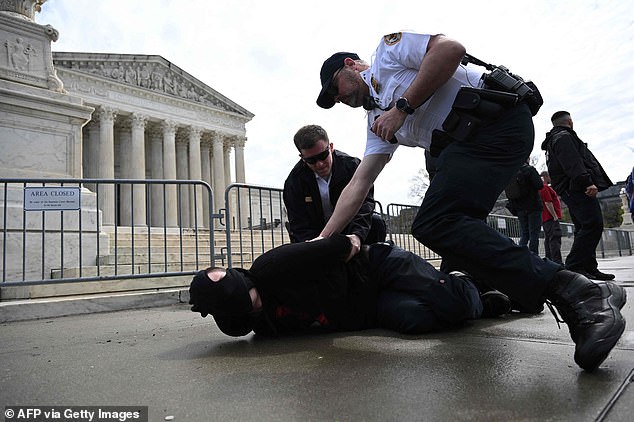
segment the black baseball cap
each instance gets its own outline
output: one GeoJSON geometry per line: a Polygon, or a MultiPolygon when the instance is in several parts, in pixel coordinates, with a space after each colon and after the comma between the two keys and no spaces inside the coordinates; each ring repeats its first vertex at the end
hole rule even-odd
{"type": "Polygon", "coordinates": [[[357,54],[348,52],[339,52],[334,54],[324,61],[320,73],[322,88],[317,100],[317,104],[322,108],[327,109],[332,108],[336,101],[328,93],[334,74],[343,67],[345,58],[350,58],[354,60],[359,60],[359,56],[357,54]]]}

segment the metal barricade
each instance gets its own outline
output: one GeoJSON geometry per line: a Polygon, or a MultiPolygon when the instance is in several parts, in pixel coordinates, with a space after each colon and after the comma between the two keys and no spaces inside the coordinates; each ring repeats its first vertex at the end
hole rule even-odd
{"type": "Polygon", "coordinates": [[[286,229],[287,219],[282,196],[283,189],[236,183],[227,187],[225,191],[226,256],[228,268],[237,265],[246,269],[261,254],[277,246],[290,242],[286,229]],[[234,254],[238,261],[234,263],[234,254]]]}
{"type": "MultiPolygon", "coordinates": [[[[231,267],[235,265],[248,268],[255,258],[274,247],[291,242],[286,230],[288,221],[280,188],[234,183],[225,189],[224,202],[225,208],[214,214],[213,192],[207,182],[191,180],[83,179],[0,179],[0,216],[2,223],[0,230],[0,286],[10,286],[180,276],[194,274],[198,269],[215,265],[219,258],[223,266],[231,267]],[[214,230],[223,231],[225,235],[215,250],[214,230]],[[57,189],[59,193],[55,201],[46,195],[57,189]]],[[[418,242],[411,234],[411,227],[419,206],[389,203],[385,214],[381,203],[377,201],[375,210],[386,222],[388,238],[398,246],[429,260],[439,260],[440,256],[418,242]]],[[[596,253],[600,257],[632,255],[632,232],[606,228],[596,253]]],[[[485,219],[489,225],[518,242],[521,233],[517,217],[491,214],[485,219]]],[[[567,254],[574,238],[574,226],[562,223],[562,256],[567,254]]]]}
{"type": "Polygon", "coordinates": [[[32,285],[37,284],[167,277],[193,274],[198,268],[215,264],[214,237],[214,220],[220,216],[213,214],[213,195],[210,186],[202,181],[185,180],[91,179],[0,179],[0,190],[2,226],[0,232],[2,286],[32,285]]]}
{"type": "MultiPolygon", "coordinates": [[[[633,251],[632,245],[634,237],[634,232],[610,228],[605,228],[596,250],[597,257],[605,258],[612,256],[617,256],[632,255],[633,251]]],[[[494,214],[490,214],[487,218],[487,223],[494,228],[503,234],[511,238],[515,243],[519,243],[521,235],[521,230],[518,218],[514,216],[510,216],[494,214]]],[[[561,246],[561,253],[564,260],[570,251],[574,240],[574,225],[570,223],[564,223],[560,223],[562,233],[561,246]]],[[[543,229],[540,232],[539,255],[544,257],[544,234],[543,229]]]]}
{"type": "Polygon", "coordinates": [[[396,246],[414,253],[422,257],[427,260],[438,260],[442,258],[430,249],[426,247],[416,240],[411,233],[412,224],[420,206],[413,205],[397,204],[390,203],[387,207],[387,213],[385,217],[387,226],[388,235],[388,239],[392,241],[396,246]]]}

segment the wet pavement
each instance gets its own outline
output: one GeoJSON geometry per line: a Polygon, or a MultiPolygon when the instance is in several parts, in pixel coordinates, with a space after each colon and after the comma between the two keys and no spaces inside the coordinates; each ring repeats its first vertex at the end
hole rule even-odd
{"type": "Polygon", "coordinates": [[[149,406],[149,421],[539,421],[632,421],[634,404],[634,257],[600,259],[600,270],[617,274],[616,282],[626,287],[630,300],[622,310],[629,324],[616,348],[598,370],[590,374],[579,369],[573,361],[574,346],[564,324],[560,330],[549,311],[533,317],[511,315],[496,319],[473,321],[458,330],[417,336],[406,336],[382,330],[369,330],[351,333],[271,339],[227,337],[218,330],[211,317],[203,319],[185,304],[0,323],[0,405],[149,406]]]}

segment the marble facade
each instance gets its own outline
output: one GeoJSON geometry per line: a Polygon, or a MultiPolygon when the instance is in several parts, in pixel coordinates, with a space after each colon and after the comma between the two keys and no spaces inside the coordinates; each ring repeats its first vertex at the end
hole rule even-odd
{"type": "MultiPolygon", "coordinates": [[[[245,125],[254,116],[250,112],[193,77],[161,56],[54,52],[53,57],[56,71],[68,92],[83,99],[85,104],[96,109],[83,131],[83,146],[82,165],[84,178],[159,179],[204,180],[212,187],[214,194],[214,210],[224,208],[224,190],[232,182],[245,183],[244,151],[246,139],[245,125]],[[234,150],[234,180],[232,181],[230,153],[234,150]]],[[[120,198],[120,225],[129,225],[131,217],[125,213],[132,194],[135,206],[135,225],[162,225],[162,204],[152,204],[153,215],[146,222],[143,189],[123,193],[120,198]]],[[[191,227],[195,219],[208,227],[208,203],[198,194],[195,210],[191,191],[181,195],[182,226],[191,227]]],[[[113,188],[104,188],[104,225],[115,224],[113,188]]],[[[165,219],[169,227],[176,227],[176,187],[169,187],[165,219]]],[[[159,195],[153,195],[154,200],[159,200],[159,195]]]]}

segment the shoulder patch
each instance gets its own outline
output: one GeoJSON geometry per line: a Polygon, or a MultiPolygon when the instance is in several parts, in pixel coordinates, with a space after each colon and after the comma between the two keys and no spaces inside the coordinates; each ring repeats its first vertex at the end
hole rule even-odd
{"type": "Polygon", "coordinates": [[[398,32],[400,33],[394,33],[387,35],[384,36],[384,42],[389,46],[391,46],[397,44],[402,38],[402,32],[398,32]]]}

